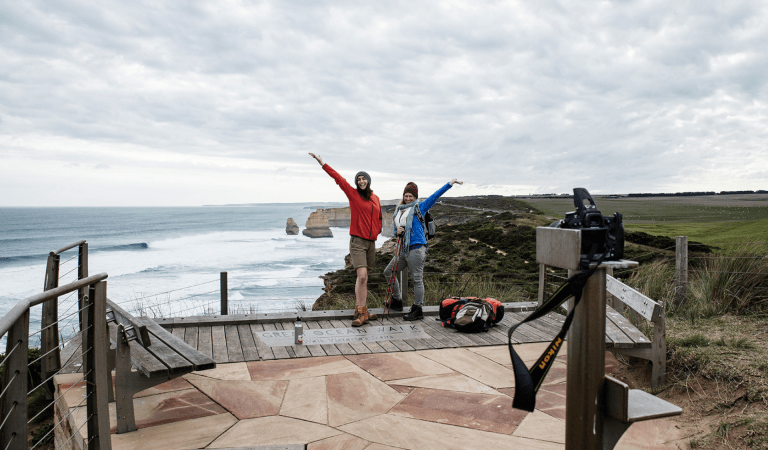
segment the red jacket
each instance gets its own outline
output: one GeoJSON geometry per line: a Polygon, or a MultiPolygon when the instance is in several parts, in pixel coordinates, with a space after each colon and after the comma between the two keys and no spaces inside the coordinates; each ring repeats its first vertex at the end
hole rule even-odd
{"type": "Polygon", "coordinates": [[[350,231],[350,235],[357,236],[369,240],[376,240],[382,229],[382,213],[379,199],[375,194],[371,194],[370,200],[366,201],[358,192],[356,188],[352,186],[339,174],[326,163],[322,167],[336,182],[346,195],[349,201],[351,212],[350,231]]]}

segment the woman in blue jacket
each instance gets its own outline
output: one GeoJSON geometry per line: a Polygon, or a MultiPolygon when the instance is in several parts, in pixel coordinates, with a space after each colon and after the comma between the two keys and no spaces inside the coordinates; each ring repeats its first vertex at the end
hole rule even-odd
{"type": "MultiPolygon", "coordinates": [[[[398,271],[407,267],[413,280],[415,299],[409,313],[404,316],[404,320],[418,320],[424,318],[422,309],[424,296],[423,271],[424,265],[428,252],[427,242],[424,230],[424,225],[419,218],[416,209],[420,212],[422,217],[435,203],[443,194],[455,184],[464,184],[454,178],[451,182],[447,183],[425,200],[417,203],[418,195],[418,188],[415,183],[409,182],[404,189],[403,196],[397,207],[393,216],[393,235],[402,236],[401,250],[397,264],[398,271]]],[[[384,274],[387,280],[394,283],[394,291],[391,302],[390,308],[397,311],[403,311],[402,298],[398,282],[393,271],[397,256],[395,256],[385,269],[384,274]]]]}

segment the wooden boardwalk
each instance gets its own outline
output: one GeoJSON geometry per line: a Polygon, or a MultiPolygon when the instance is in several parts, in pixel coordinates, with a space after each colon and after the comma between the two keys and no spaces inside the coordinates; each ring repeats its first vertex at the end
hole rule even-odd
{"type": "MultiPolygon", "coordinates": [[[[219,316],[198,316],[186,318],[156,318],[155,321],[191,346],[219,363],[341,355],[395,352],[447,348],[506,345],[508,331],[511,326],[523,320],[536,306],[536,302],[505,303],[505,315],[501,322],[486,333],[465,334],[449,328],[443,328],[437,320],[437,307],[424,307],[425,319],[418,321],[409,322],[402,319],[403,312],[391,314],[387,319],[373,321],[357,330],[387,326],[416,326],[422,333],[422,337],[373,341],[355,341],[335,343],[296,345],[269,345],[261,337],[267,332],[288,332],[267,334],[292,334],[297,313],[262,314],[219,316]]],[[[651,342],[617,313],[607,315],[606,348],[646,348],[651,342]]],[[[513,343],[550,342],[561,328],[565,316],[553,312],[544,317],[518,327],[513,336],[513,343]]],[[[338,332],[351,328],[352,310],[335,311],[313,311],[301,312],[305,336],[312,336],[312,330],[326,330],[334,329],[338,332]]],[[[373,309],[378,315],[380,310],[373,309]]]]}

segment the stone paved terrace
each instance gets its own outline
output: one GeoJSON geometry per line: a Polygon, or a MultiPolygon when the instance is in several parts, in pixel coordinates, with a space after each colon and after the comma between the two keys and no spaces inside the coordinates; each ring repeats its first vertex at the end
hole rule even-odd
{"type": "MultiPolygon", "coordinates": [[[[418,323],[428,330],[431,337],[420,341],[442,348],[420,348],[416,341],[387,341],[391,346],[364,345],[331,355],[327,346],[322,356],[289,354],[286,346],[283,359],[257,357],[250,361],[219,363],[215,369],[195,372],[137,394],[135,401],[137,431],[111,435],[114,450],[232,448],[255,448],[272,445],[276,449],[357,449],[364,450],[411,449],[487,449],[491,448],[564,449],[565,385],[567,344],[539,393],[536,411],[530,414],[513,408],[514,378],[506,345],[488,341],[490,335],[458,336],[455,331],[433,328],[430,317],[418,323]]],[[[616,449],[673,449],[685,446],[685,438],[670,419],[662,419],[632,424],[616,449]]],[[[54,378],[59,393],[64,393],[57,405],[57,417],[73,412],[68,421],[70,433],[84,425],[85,406],[77,407],[82,401],[85,387],[71,384],[80,379],[81,374],[63,374],[54,378]]],[[[532,364],[546,346],[544,334],[531,333],[515,348],[527,364],[532,364]]],[[[606,373],[613,373],[618,366],[611,353],[606,353],[606,373]]],[[[80,449],[86,426],[69,443],[80,449]]],[[[115,432],[114,402],[110,404],[110,420],[115,432]]],[[[56,437],[59,444],[69,437],[61,435],[56,437]]]]}

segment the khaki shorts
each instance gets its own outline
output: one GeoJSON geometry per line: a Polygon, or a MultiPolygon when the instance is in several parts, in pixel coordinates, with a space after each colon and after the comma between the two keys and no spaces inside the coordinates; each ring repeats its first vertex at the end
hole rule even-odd
{"type": "Polygon", "coordinates": [[[362,267],[367,267],[370,272],[374,269],[375,259],[375,243],[376,241],[364,239],[357,236],[350,236],[350,256],[351,262],[355,270],[362,267]]]}

